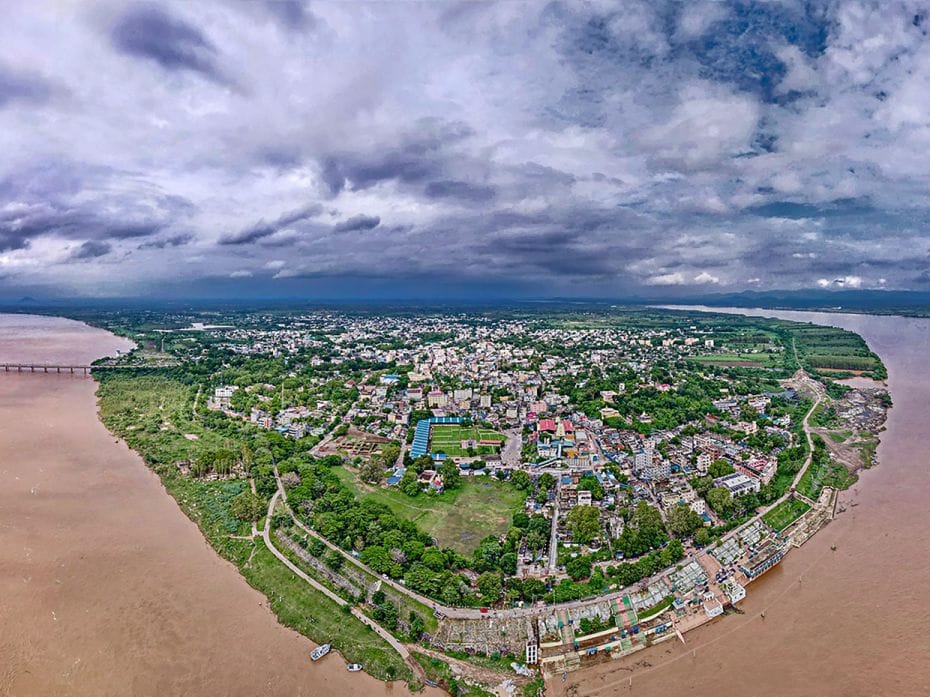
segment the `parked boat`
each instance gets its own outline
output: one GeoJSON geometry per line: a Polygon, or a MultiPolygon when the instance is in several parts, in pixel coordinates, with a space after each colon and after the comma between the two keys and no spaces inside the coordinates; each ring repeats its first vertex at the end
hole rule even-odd
{"type": "Polygon", "coordinates": [[[310,656],[313,661],[316,661],[323,657],[329,653],[331,649],[331,645],[327,643],[318,647],[311,652],[310,656]]]}

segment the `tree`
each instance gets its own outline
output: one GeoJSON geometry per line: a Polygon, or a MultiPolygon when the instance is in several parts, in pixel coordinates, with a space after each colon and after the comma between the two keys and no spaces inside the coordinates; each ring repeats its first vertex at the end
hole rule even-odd
{"type": "Polygon", "coordinates": [[[532,485],[529,475],[523,470],[515,470],[511,476],[511,482],[515,487],[524,491],[528,491],[532,485]]]}
{"type": "Polygon", "coordinates": [[[341,568],[344,562],[343,556],[335,550],[330,549],[325,555],[324,560],[325,565],[337,572],[341,568]]]}
{"type": "Polygon", "coordinates": [[[717,459],[708,467],[708,474],[713,478],[723,477],[734,472],[735,471],[732,465],[724,459],[717,459]]]}
{"type": "Polygon", "coordinates": [[[526,529],[529,525],[530,520],[528,515],[521,511],[513,514],[512,521],[513,526],[520,529],[526,529]]]}
{"type": "Polygon", "coordinates": [[[402,492],[409,496],[414,497],[420,493],[421,489],[420,485],[417,479],[417,473],[412,469],[407,469],[399,483],[399,487],[402,492]]]}
{"type": "Polygon", "coordinates": [[[596,507],[584,505],[579,505],[571,509],[566,518],[567,524],[572,534],[572,540],[577,543],[582,544],[588,544],[600,534],[600,515],[599,511],[596,507]]]}
{"type": "Polygon", "coordinates": [[[235,517],[241,520],[251,522],[256,522],[260,517],[264,508],[264,502],[248,488],[233,499],[230,510],[235,517]]]}
{"type": "Polygon", "coordinates": [[[374,619],[389,629],[396,629],[398,617],[397,608],[391,603],[386,601],[374,607],[373,613],[374,619]]]}
{"type": "Polygon", "coordinates": [[[458,488],[461,483],[461,474],[458,466],[453,460],[446,460],[441,467],[441,472],[444,489],[451,490],[458,488]]]}
{"type": "Polygon", "coordinates": [[[476,584],[484,602],[488,604],[493,604],[499,599],[503,589],[501,573],[493,572],[484,572],[477,580],[476,584]]]}
{"type": "Polygon", "coordinates": [[[524,599],[533,601],[544,596],[546,592],[546,585],[542,580],[533,578],[528,578],[523,581],[522,594],[524,599]]]}
{"type": "Polygon", "coordinates": [[[446,565],[445,555],[440,550],[433,548],[427,548],[423,553],[420,562],[435,572],[442,571],[446,565]]]}
{"type": "Polygon", "coordinates": [[[566,563],[565,568],[567,573],[573,580],[578,581],[587,578],[591,575],[592,567],[591,556],[583,555],[571,559],[566,563]]]}
{"type": "Polygon", "coordinates": [[[547,491],[552,488],[556,481],[554,476],[550,472],[546,472],[539,476],[538,482],[539,488],[543,490],[547,491]]]}
{"type": "Polygon", "coordinates": [[[453,606],[458,605],[461,601],[461,592],[460,590],[461,584],[457,577],[450,577],[442,587],[441,596],[443,602],[448,605],[453,606]]]}
{"type": "Polygon", "coordinates": [[[425,629],[425,623],[422,617],[417,613],[411,610],[408,617],[408,631],[411,641],[418,641],[425,629]]]}
{"type": "Polygon", "coordinates": [[[730,491],[723,487],[715,487],[710,490],[706,497],[706,501],[717,514],[723,518],[727,518],[732,514],[733,508],[733,503],[730,491]]]}
{"type": "Polygon", "coordinates": [[[661,546],[667,539],[661,515],[657,509],[641,500],[637,505],[621,535],[616,542],[616,547],[627,557],[636,557],[661,546]]]}
{"type": "Polygon", "coordinates": [[[503,573],[508,576],[516,575],[517,569],[517,555],[511,551],[502,555],[500,559],[500,568],[503,573]]]}
{"type": "Polygon", "coordinates": [[[364,481],[370,484],[378,485],[382,482],[384,475],[384,468],[382,463],[378,458],[372,457],[359,468],[359,477],[364,481]]]}
{"type": "Polygon", "coordinates": [[[379,458],[383,464],[383,467],[387,468],[394,465],[400,454],[400,446],[394,443],[389,443],[382,448],[379,458]]]}
{"type": "Polygon", "coordinates": [[[592,492],[592,498],[599,501],[603,499],[604,493],[603,488],[598,480],[592,476],[584,476],[578,481],[577,490],[586,490],[592,492]]]}
{"type": "Polygon", "coordinates": [[[685,538],[691,535],[703,525],[703,519],[688,506],[684,504],[675,504],[668,512],[666,518],[669,530],[677,537],[681,538],[685,538]]]}

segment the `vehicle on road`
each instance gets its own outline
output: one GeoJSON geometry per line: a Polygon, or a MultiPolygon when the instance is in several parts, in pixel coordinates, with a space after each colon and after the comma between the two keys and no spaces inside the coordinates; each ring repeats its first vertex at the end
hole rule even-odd
{"type": "Polygon", "coordinates": [[[331,649],[331,645],[327,643],[320,646],[315,649],[311,652],[310,656],[313,661],[317,661],[329,653],[331,649]]]}
{"type": "Polygon", "coordinates": [[[363,668],[362,664],[356,663],[351,663],[346,665],[349,672],[360,672],[363,668]]]}

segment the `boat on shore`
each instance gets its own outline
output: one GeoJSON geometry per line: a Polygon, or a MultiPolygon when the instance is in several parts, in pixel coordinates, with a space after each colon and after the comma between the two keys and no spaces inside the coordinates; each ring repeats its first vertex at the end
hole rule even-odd
{"type": "Polygon", "coordinates": [[[331,649],[331,645],[327,643],[320,646],[315,649],[311,652],[310,656],[313,661],[317,661],[329,653],[331,649]]]}

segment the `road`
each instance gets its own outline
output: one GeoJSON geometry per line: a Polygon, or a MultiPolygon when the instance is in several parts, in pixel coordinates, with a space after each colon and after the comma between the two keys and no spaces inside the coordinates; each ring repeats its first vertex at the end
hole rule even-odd
{"type": "MultiPolygon", "coordinates": [[[[349,606],[348,602],[309,576],[275,547],[271,539],[271,521],[274,509],[283,490],[279,480],[279,488],[271,498],[266,515],[265,524],[261,534],[263,540],[268,550],[296,575],[308,584],[342,607],[349,606]]],[[[406,646],[398,640],[389,632],[354,606],[350,606],[350,613],[364,624],[371,628],[393,648],[397,651],[420,679],[425,678],[422,668],[412,657],[406,646]]],[[[277,478],[277,467],[274,472],[277,478]]]]}
{"type": "MultiPolygon", "coordinates": [[[[341,554],[345,559],[373,576],[381,579],[384,584],[447,617],[457,619],[481,619],[530,617],[553,612],[578,608],[617,599],[629,593],[629,588],[596,597],[541,607],[532,606],[494,610],[485,614],[478,609],[446,606],[411,590],[391,579],[379,574],[357,559],[308,527],[298,519],[287,503],[283,485],[275,467],[275,475],[278,482],[278,493],[282,495],[285,508],[296,526],[308,534],[320,540],[329,548],[341,554]]],[[[808,455],[789,489],[785,494],[719,540],[719,544],[733,538],[791,496],[812,461],[813,443],[809,422],[810,417],[825,395],[824,387],[818,382],[809,377],[805,371],[799,370],[794,377],[795,381],[804,384],[815,393],[816,399],[804,417],[802,424],[809,448],[808,455]]],[[[671,569],[665,569],[637,583],[638,587],[645,587],[667,574],[671,569]]],[[[550,566],[554,562],[550,552],[550,566]]]]}

